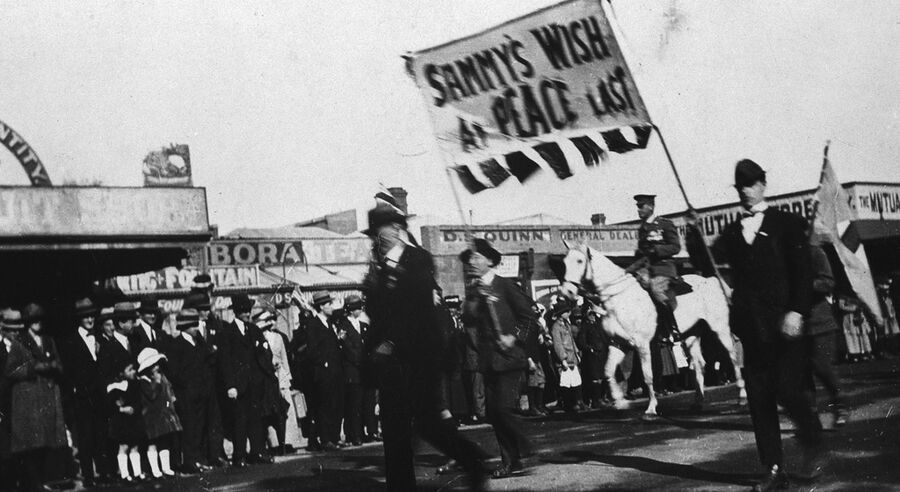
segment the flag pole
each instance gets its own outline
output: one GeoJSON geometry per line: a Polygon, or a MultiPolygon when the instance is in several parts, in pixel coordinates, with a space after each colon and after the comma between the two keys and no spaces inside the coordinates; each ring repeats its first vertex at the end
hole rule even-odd
{"type": "MultiPolygon", "coordinates": [[[[652,127],[658,136],[662,145],[663,149],[680,191],[689,211],[689,215],[693,218],[698,215],[687,195],[681,179],[662,133],[657,124],[651,123],[652,127]]],[[[703,248],[709,260],[721,288],[729,304],[731,303],[730,296],[727,295],[728,289],[707,242],[704,235],[702,226],[698,224],[695,227],[700,236],[703,248]]]]}
{"type": "Polygon", "coordinates": [[[814,197],[815,198],[811,215],[809,221],[807,241],[811,242],[815,234],[815,220],[818,212],[820,201],[818,197],[818,194],[822,187],[822,182],[825,175],[826,167],[828,164],[828,154],[830,146],[830,140],[827,139],[823,153],[823,162],[818,183],[814,197]]]}

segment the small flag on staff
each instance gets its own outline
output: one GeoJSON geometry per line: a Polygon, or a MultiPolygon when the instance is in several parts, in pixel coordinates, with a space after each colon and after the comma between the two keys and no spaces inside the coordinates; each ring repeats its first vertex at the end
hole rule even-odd
{"type": "Polygon", "coordinates": [[[872,276],[867,263],[858,256],[860,242],[851,222],[853,218],[848,195],[839,182],[828,158],[828,144],[824,152],[824,160],[819,187],[815,195],[817,201],[813,223],[813,235],[817,235],[825,241],[833,245],[842,264],[854,292],[874,316],[877,323],[883,323],[880,305],[872,276]]]}

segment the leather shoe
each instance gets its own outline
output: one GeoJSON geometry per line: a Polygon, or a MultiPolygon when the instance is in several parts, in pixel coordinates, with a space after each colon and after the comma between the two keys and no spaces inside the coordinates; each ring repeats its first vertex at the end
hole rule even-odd
{"type": "Polygon", "coordinates": [[[335,451],[339,448],[333,443],[329,442],[325,442],[321,447],[322,450],[327,452],[334,451],[335,451]]]}
{"type": "Polygon", "coordinates": [[[272,457],[266,454],[254,454],[249,457],[248,462],[252,464],[271,464],[275,461],[272,457]]]}
{"type": "Polygon", "coordinates": [[[789,485],[788,477],[778,465],[773,465],[762,480],[753,486],[752,492],[764,492],[787,489],[789,485]]]}
{"type": "Polygon", "coordinates": [[[502,464],[497,467],[491,474],[491,478],[498,479],[507,478],[525,469],[520,461],[516,461],[509,464],[502,464]]]}

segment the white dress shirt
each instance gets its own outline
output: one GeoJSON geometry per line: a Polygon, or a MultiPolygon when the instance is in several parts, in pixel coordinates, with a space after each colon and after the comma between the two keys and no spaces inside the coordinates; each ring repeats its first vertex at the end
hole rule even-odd
{"type": "Polygon", "coordinates": [[[114,330],[113,334],[114,338],[130,353],[131,352],[130,348],[130,344],[127,337],[119,332],[114,330]]]}
{"type": "Polygon", "coordinates": [[[97,361],[97,345],[95,336],[83,327],[78,327],[78,332],[88,349],[94,361],[97,361]]]}
{"type": "Polygon", "coordinates": [[[760,228],[764,218],[764,211],[769,207],[765,201],[761,201],[749,209],[750,215],[745,215],[741,220],[742,234],[747,244],[751,246],[760,228]]]}
{"type": "Polygon", "coordinates": [[[239,318],[235,318],[234,320],[237,327],[242,337],[246,334],[246,326],[244,322],[240,319],[239,318]]]}

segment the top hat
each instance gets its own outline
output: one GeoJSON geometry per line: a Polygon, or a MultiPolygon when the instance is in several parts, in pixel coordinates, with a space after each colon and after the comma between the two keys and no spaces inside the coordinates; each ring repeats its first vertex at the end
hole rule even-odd
{"type": "Polygon", "coordinates": [[[96,316],[98,309],[93,303],[90,298],[84,298],[75,302],[75,314],[80,317],[96,316]]]}
{"type": "Polygon", "coordinates": [[[193,292],[186,297],[184,303],[184,308],[191,308],[199,310],[211,310],[211,301],[208,295],[203,292],[193,292]]]}
{"type": "Polygon", "coordinates": [[[256,301],[254,301],[244,294],[239,294],[231,296],[232,310],[236,313],[249,313],[256,301]]]}
{"type": "Polygon", "coordinates": [[[464,264],[468,264],[474,249],[474,252],[476,252],[487,258],[492,267],[498,265],[502,259],[501,253],[491,246],[490,242],[481,238],[475,238],[471,247],[468,249],[460,253],[459,258],[464,264]]]}
{"type": "Polygon", "coordinates": [[[133,303],[129,302],[119,302],[114,305],[113,318],[119,320],[124,320],[133,319],[137,318],[137,311],[133,303]]]}
{"type": "Polygon", "coordinates": [[[184,330],[195,327],[198,327],[200,320],[198,310],[191,308],[183,308],[177,315],[177,320],[176,325],[179,330],[184,330]]]}
{"type": "Polygon", "coordinates": [[[637,194],[633,196],[633,198],[639,207],[644,205],[648,203],[655,204],[655,199],[656,195],[648,194],[637,194]]]}
{"type": "Polygon", "coordinates": [[[388,224],[397,224],[404,228],[407,228],[407,216],[395,208],[387,204],[380,203],[376,206],[368,211],[368,228],[362,231],[365,235],[373,236],[377,233],[379,228],[388,224]]]}
{"type": "Polygon", "coordinates": [[[41,320],[45,317],[45,313],[42,307],[37,304],[33,303],[29,303],[23,310],[22,315],[22,320],[25,324],[41,320]]]}
{"type": "Polygon", "coordinates": [[[736,164],[735,171],[735,188],[741,188],[747,186],[751,186],[760,181],[766,184],[766,173],[758,164],[751,160],[747,159],[743,159],[736,164]]]}
{"type": "Polygon", "coordinates": [[[166,356],[161,354],[155,349],[151,347],[146,347],[137,355],[138,373],[142,373],[148,370],[162,360],[166,360],[166,356]]]}
{"type": "Polygon", "coordinates": [[[13,309],[5,309],[2,314],[2,320],[0,320],[0,329],[7,330],[21,330],[25,328],[21,312],[13,309]]]}
{"type": "Polygon", "coordinates": [[[363,308],[363,301],[361,297],[355,294],[351,294],[344,300],[344,304],[345,310],[350,311],[363,308]]]}
{"type": "Polygon", "coordinates": [[[320,306],[329,303],[333,301],[333,299],[330,293],[326,291],[320,291],[313,294],[313,303],[316,308],[320,306]]]}

